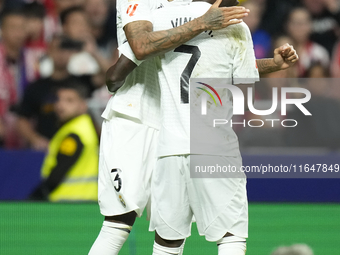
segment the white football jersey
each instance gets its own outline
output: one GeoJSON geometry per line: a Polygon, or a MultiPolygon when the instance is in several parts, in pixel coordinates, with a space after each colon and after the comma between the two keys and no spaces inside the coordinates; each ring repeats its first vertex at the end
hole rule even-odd
{"type": "MultiPolygon", "coordinates": [[[[206,154],[206,142],[211,139],[202,139],[202,145],[190,148],[190,120],[189,90],[187,86],[189,77],[194,78],[222,78],[229,80],[229,84],[254,83],[259,79],[250,31],[244,22],[218,31],[206,31],[178,48],[159,57],[162,69],[159,73],[159,80],[161,88],[162,117],[159,144],[159,156],[186,154],[206,154]]],[[[195,2],[189,5],[153,11],[154,30],[165,30],[191,20],[204,14],[212,6],[204,2],[195,2]]],[[[218,129],[213,129],[210,133],[216,138],[211,140],[215,142],[209,151],[213,154],[229,156],[235,156],[239,155],[238,139],[232,128],[228,124],[218,129]]],[[[232,116],[232,96],[230,91],[226,89],[216,89],[220,95],[223,105],[215,108],[217,117],[223,110],[226,118],[230,120],[232,116]]],[[[192,105],[196,99],[200,105],[202,90],[197,90],[197,97],[190,99],[192,105]]],[[[214,115],[214,104],[209,111],[210,120],[214,115]]],[[[191,130],[199,131],[199,127],[192,127],[191,130]]],[[[199,84],[190,84],[190,86],[199,86],[199,84]]]]}
{"type": "MultiPolygon", "coordinates": [[[[121,113],[132,117],[138,119],[143,123],[159,130],[160,122],[160,91],[157,73],[155,72],[156,66],[155,59],[151,59],[144,62],[128,76],[122,88],[117,91],[109,101],[104,112],[103,111],[102,117],[109,120],[113,115],[113,111],[121,113]]],[[[134,21],[145,20],[152,22],[151,15],[151,10],[162,8],[167,0],[117,0],[116,6],[117,10],[117,32],[118,46],[127,41],[123,28],[127,24],[134,21]]]]}
{"type": "MultiPolygon", "coordinates": [[[[159,80],[161,88],[161,128],[159,138],[158,156],[163,156],[189,154],[207,154],[197,148],[190,148],[190,109],[189,100],[194,101],[200,99],[201,90],[197,92],[197,97],[189,99],[189,78],[224,78],[230,84],[238,84],[242,83],[251,84],[256,82],[259,78],[251,35],[249,29],[244,22],[218,31],[207,31],[173,50],[158,57],[159,61],[159,80]]],[[[154,31],[169,29],[181,25],[202,15],[210,8],[210,4],[203,2],[194,2],[190,4],[176,3],[171,7],[152,11],[152,17],[154,24],[154,31]]],[[[215,136],[220,137],[220,143],[211,150],[212,154],[231,156],[239,156],[238,140],[236,135],[230,126],[226,125],[218,130],[212,130],[215,136]]],[[[232,118],[232,95],[227,89],[217,90],[220,95],[224,107],[216,108],[216,114],[224,111],[227,120],[232,118]]],[[[122,53],[131,59],[129,55],[131,51],[127,45],[123,45],[120,49],[122,53]]]]}

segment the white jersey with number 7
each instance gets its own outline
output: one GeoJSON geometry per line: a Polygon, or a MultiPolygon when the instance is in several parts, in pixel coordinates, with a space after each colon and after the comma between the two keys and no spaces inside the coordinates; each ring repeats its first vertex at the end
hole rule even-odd
{"type": "MultiPolygon", "coordinates": [[[[189,82],[190,78],[226,78],[235,84],[242,80],[246,83],[255,83],[259,78],[250,30],[244,22],[218,31],[207,31],[173,50],[157,57],[159,63],[158,67],[159,81],[161,88],[161,126],[159,139],[158,156],[164,156],[190,154],[190,125],[189,82]]],[[[212,6],[204,2],[183,3],[174,2],[172,7],[152,11],[152,16],[154,31],[165,30],[181,25],[202,15],[212,6]]],[[[231,128],[226,126],[222,131],[220,148],[216,148],[216,154],[228,156],[238,156],[239,152],[237,136],[231,128]],[[223,136],[229,138],[223,140],[223,136]]],[[[221,96],[221,100],[225,103],[225,114],[227,118],[232,118],[232,97],[230,91],[224,91],[221,96]]],[[[125,44],[119,49],[122,53],[133,60],[129,46],[125,44]]]]}

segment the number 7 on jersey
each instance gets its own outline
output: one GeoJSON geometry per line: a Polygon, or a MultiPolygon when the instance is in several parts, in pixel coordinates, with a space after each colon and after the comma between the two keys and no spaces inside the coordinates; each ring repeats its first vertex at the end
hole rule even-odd
{"type": "Polygon", "coordinates": [[[183,53],[192,54],[192,55],[187,65],[181,75],[180,80],[180,89],[181,103],[184,104],[188,104],[189,102],[189,82],[192,72],[198,61],[201,56],[201,52],[197,46],[185,45],[181,45],[174,50],[174,52],[179,52],[183,53]]]}

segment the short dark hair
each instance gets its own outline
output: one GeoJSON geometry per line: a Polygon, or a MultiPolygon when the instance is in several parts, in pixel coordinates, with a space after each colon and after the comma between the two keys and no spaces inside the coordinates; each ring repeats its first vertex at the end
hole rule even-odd
{"type": "Polygon", "coordinates": [[[60,17],[61,23],[63,26],[66,22],[67,18],[70,14],[77,12],[80,12],[85,13],[84,9],[82,7],[78,6],[73,6],[75,7],[71,7],[61,12],[60,17]]]}
{"type": "Polygon", "coordinates": [[[85,100],[89,98],[89,92],[87,87],[82,83],[76,79],[67,79],[62,85],[58,86],[59,87],[55,90],[57,91],[61,89],[68,89],[75,90],[80,97],[85,100]]]}
{"type": "Polygon", "coordinates": [[[24,17],[25,16],[23,10],[20,8],[16,8],[12,9],[8,9],[4,10],[1,16],[1,27],[3,23],[4,24],[5,19],[11,16],[20,16],[24,17]]]}
{"type": "Polygon", "coordinates": [[[44,5],[40,3],[36,2],[31,2],[33,3],[28,3],[24,5],[23,11],[26,17],[31,18],[36,18],[43,19],[45,16],[46,11],[44,5]]]}
{"type": "Polygon", "coordinates": [[[330,73],[329,69],[324,66],[320,61],[312,61],[312,62],[310,66],[306,72],[306,76],[307,78],[310,77],[311,74],[314,68],[319,67],[323,70],[325,77],[330,77],[330,73]]]}

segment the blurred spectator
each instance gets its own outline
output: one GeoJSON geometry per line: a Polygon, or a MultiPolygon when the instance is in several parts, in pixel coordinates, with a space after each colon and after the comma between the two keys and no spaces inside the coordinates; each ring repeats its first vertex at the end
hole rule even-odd
{"type": "Polygon", "coordinates": [[[24,77],[23,76],[23,54],[22,50],[26,39],[25,24],[25,17],[22,11],[18,10],[12,10],[4,13],[2,17],[1,28],[1,39],[0,46],[2,54],[1,54],[0,58],[5,61],[5,65],[13,78],[15,82],[16,90],[19,99],[24,89],[22,81],[24,77]]]}
{"type": "Polygon", "coordinates": [[[288,15],[292,9],[298,6],[299,6],[300,2],[299,0],[266,0],[266,6],[265,10],[260,27],[266,31],[271,35],[273,36],[277,36],[283,34],[284,30],[284,25],[288,15]]]}
{"type": "Polygon", "coordinates": [[[340,13],[340,0],[301,0],[311,14],[312,18],[312,29],[311,40],[321,45],[327,49],[330,55],[332,53],[333,49],[339,35],[340,13]]]}
{"type": "Polygon", "coordinates": [[[265,5],[260,5],[254,0],[253,1],[249,1],[244,4],[244,7],[248,8],[251,12],[249,16],[243,18],[244,21],[248,26],[251,32],[254,46],[255,54],[255,55],[257,59],[261,58],[265,58],[268,57],[272,48],[271,45],[271,38],[269,34],[265,31],[259,28],[260,23],[262,16],[264,10],[262,9],[265,5]]]}
{"type": "MultiPolygon", "coordinates": [[[[0,0],[0,19],[1,20],[2,13],[4,8],[4,0],[0,0]]],[[[1,25],[1,21],[0,21],[0,25],[1,25]]]]}
{"type": "Polygon", "coordinates": [[[71,73],[76,75],[85,74],[96,74],[100,69],[107,70],[111,66],[112,62],[103,57],[98,48],[94,37],[91,32],[91,28],[89,23],[89,19],[86,12],[80,7],[73,7],[63,11],[60,16],[63,30],[63,33],[72,39],[77,40],[83,44],[82,52],[74,55],[70,60],[68,68],[71,73]]]}
{"type": "Polygon", "coordinates": [[[305,80],[305,87],[310,91],[312,96],[310,101],[304,104],[305,107],[313,116],[305,116],[299,109],[295,108],[287,114],[287,118],[297,120],[298,124],[294,129],[285,129],[285,140],[288,146],[303,147],[326,147],[330,149],[335,150],[340,148],[340,135],[339,131],[340,121],[340,117],[338,113],[340,110],[340,104],[338,100],[335,100],[329,97],[328,92],[330,88],[330,85],[328,77],[328,70],[324,66],[319,63],[316,63],[311,66],[307,73],[309,79],[305,80]]]}
{"type": "MultiPolygon", "coordinates": [[[[116,26],[116,10],[111,6],[114,1],[106,0],[87,0],[85,5],[85,9],[90,26],[92,36],[95,40],[97,45],[98,51],[105,60],[111,65],[116,61],[118,57],[117,42],[116,33],[117,35],[116,26]]],[[[94,94],[89,104],[90,109],[97,123],[101,125],[102,121],[100,116],[102,112],[105,108],[106,104],[110,97],[107,91],[105,86],[101,90],[97,90],[94,94]]]]}
{"type": "Polygon", "coordinates": [[[262,15],[266,7],[266,4],[267,0],[247,0],[250,1],[259,6],[262,11],[262,15]]]}
{"type": "Polygon", "coordinates": [[[6,148],[15,148],[20,147],[20,142],[14,128],[15,118],[9,111],[17,102],[23,90],[23,85],[22,81],[23,73],[22,74],[23,64],[22,49],[26,38],[25,29],[25,18],[22,12],[14,10],[3,13],[1,24],[1,31],[2,35],[0,45],[0,120],[3,132],[0,132],[0,139],[6,148]]]}
{"type": "Polygon", "coordinates": [[[77,6],[83,6],[86,0],[44,0],[42,1],[45,7],[47,13],[44,20],[44,33],[45,41],[50,42],[55,34],[60,34],[62,31],[60,23],[60,13],[69,8],[77,6]]]}
{"type": "MultiPolygon", "coordinates": [[[[323,66],[323,65],[318,62],[314,63],[313,63],[309,70],[307,72],[307,78],[327,78],[329,77],[329,73],[328,69],[323,66]]],[[[315,81],[317,81],[316,79],[315,81]]]]}
{"type": "MultiPolygon", "coordinates": [[[[109,38],[110,31],[104,31],[103,25],[108,17],[109,6],[106,0],[92,0],[86,3],[94,10],[88,14],[82,7],[73,7],[65,10],[60,14],[64,34],[80,42],[83,46],[82,51],[72,56],[68,65],[69,72],[76,75],[87,74],[96,74],[100,69],[106,71],[113,63],[113,49],[115,46],[109,38]],[[98,47],[96,40],[102,39],[102,48],[98,47]]],[[[95,92],[90,103],[90,110],[96,118],[96,124],[101,125],[102,121],[100,117],[101,113],[105,108],[105,105],[111,96],[104,87],[102,89],[95,92]]],[[[115,20],[111,22],[115,25],[115,20]]]]}
{"type": "Polygon", "coordinates": [[[335,78],[340,78],[340,40],[336,45],[333,52],[331,66],[331,76],[335,78]]]}
{"type": "Polygon", "coordinates": [[[31,2],[33,3],[26,4],[24,8],[24,13],[26,17],[26,27],[27,39],[24,51],[25,65],[26,80],[24,81],[28,84],[36,80],[40,77],[39,66],[39,62],[42,57],[46,53],[47,47],[44,36],[44,25],[45,9],[44,5],[36,2],[31,2]]]}
{"type": "Polygon", "coordinates": [[[67,9],[74,7],[80,7],[85,5],[86,0],[55,0],[56,10],[58,14],[59,14],[66,10],[67,9]]]}
{"type": "Polygon", "coordinates": [[[37,200],[48,200],[53,202],[72,201],[97,201],[98,152],[98,138],[90,116],[86,114],[87,110],[86,98],[88,94],[85,87],[80,84],[67,82],[57,90],[57,100],[54,106],[58,119],[62,125],[49,144],[49,150],[42,167],[42,173],[43,181],[33,192],[30,196],[30,199],[37,200]]]}
{"type": "Polygon", "coordinates": [[[298,54],[300,59],[297,64],[298,72],[298,77],[305,77],[307,71],[313,63],[318,62],[322,64],[325,68],[329,68],[329,56],[327,50],[323,47],[315,43],[310,40],[311,29],[312,29],[311,17],[309,13],[306,9],[302,8],[294,8],[291,12],[288,18],[287,23],[287,29],[288,35],[292,38],[294,46],[298,54]]]}
{"type": "Polygon", "coordinates": [[[72,54],[77,53],[77,43],[68,38],[62,37],[56,37],[52,42],[50,46],[50,54],[53,61],[53,72],[51,76],[47,78],[41,78],[29,86],[25,92],[23,100],[18,110],[19,117],[18,126],[21,135],[28,141],[32,148],[39,150],[46,150],[48,145],[49,140],[54,135],[58,128],[56,115],[52,106],[55,100],[55,89],[61,86],[66,82],[74,81],[75,82],[81,82],[84,86],[88,88],[89,93],[88,96],[92,93],[94,89],[103,85],[103,74],[99,78],[96,76],[76,76],[70,75],[67,69],[67,65],[72,54]]]}
{"type": "Polygon", "coordinates": [[[7,11],[8,10],[21,9],[24,5],[25,4],[23,0],[0,0],[0,2],[3,2],[3,9],[7,11]]]}
{"type": "Polygon", "coordinates": [[[287,246],[283,246],[279,247],[274,251],[270,254],[273,255],[314,255],[313,251],[312,250],[308,245],[304,244],[293,244],[295,245],[287,246]]]}
{"type": "Polygon", "coordinates": [[[116,27],[116,12],[110,8],[110,4],[109,0],[86,0],[85,10],[90,23],[91,29],[92,34],[96,40],[100,53],[101,51],[102,56],[115,63],[116,57],[115,52],[117,47],[116,34],[117,34],[116,27]]]}
{"type": "Polygon", "coordinates": [[[89,35],[90,37],[91,31],[91,29],[89,23],[88,18],[86,13],[82,7],[71,7],[61,12],[60,17],[63,33],[65,34],[72,39],[77,40],[86,40],[89,35]]]}

